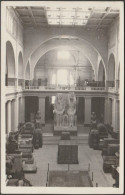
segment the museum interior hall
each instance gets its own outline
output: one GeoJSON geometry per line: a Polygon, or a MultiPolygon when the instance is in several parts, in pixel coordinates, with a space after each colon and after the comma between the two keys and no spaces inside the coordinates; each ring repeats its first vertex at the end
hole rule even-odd
{"type": "Polygon", "coordinates": [[[4,106],[5,110],[5,137],[6,141],[5,180],[6,186],[27,186],[60,187],[106,187],[119,188],[120,150],[120,87],[121,71],[120,44],[121,40],[120,33],[120,10],[115,3],[109,4],[79,4],[65,2],[45,4],[39,4],[28,5],[6,6],[4,17],[5,17],[5,23],[3,31],[5,35],[3,42],[3,52],[2,79],[3,77],[2,86],[5,90],[4,106]]]}

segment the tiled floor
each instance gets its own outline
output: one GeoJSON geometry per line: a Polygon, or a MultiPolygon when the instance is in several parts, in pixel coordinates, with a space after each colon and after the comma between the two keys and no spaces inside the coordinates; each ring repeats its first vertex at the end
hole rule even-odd
{"type": "MultiPolygon", "coordinates": [[[[98,182],[98,186],[101,187],[112,187],[112,184],[114,183],[114,179],[113,181],[111,174],[105,174],[103,171],[102,166],[103,162],[102,160],[101,151],[91,149],[87,144],[83,144],[78,146],[78,154],[79,164],[75,164],[69,165],[69,169],[72,170],[88,170],[88,165],[90,162],[90,177],[92,177],[92,171],[94,180],[93,183],[94,187],[98,182]]],[[[32,185],[35,186],[46,186],[47,176],[48,164],[49,162],[49,169],[50,171],[53,170],[63,171],[68,170],[68,165],[64,164],[57,164],[57,154],[58,146],[56,145],[44,145],[43,147],[37,150],[34,150],[34,158],[37,164],[37,173],[35,174],[25,174],[26,178],[31,181],[32,185]]]]}

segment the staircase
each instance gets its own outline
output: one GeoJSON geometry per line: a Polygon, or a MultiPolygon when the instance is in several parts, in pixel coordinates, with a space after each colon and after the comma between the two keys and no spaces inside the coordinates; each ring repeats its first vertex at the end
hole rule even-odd
{"type": "MultiPolygon", "coordinates": [[[[44,135],[43,133],[43,145],[58,145],[61,138],[61,136],[49,135],[50,134],[46,135],[48,134],[44,135]]],[[[87,144],[88,142],[88,134],[82,134],[84,135],[70,136],[70,140],[73,140],[77,142],[75,143],[79,145],[82,144],[87,144]]]]}

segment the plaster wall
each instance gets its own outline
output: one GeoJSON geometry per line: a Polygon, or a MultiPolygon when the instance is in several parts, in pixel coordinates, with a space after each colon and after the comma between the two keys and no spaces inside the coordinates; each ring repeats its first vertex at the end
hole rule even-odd
{"type": "Polygon", "coordinates": [[[108,60],[109,62],[110,55],[113,54],[115,58],[115,80],[118,80],[118,70],[120,61],[119,56],[119,43],[120,45],[119,38],[119,29],[120,31],[119,24],[119,18],[116,18],[118,19],[114,21],[116,22],[113,22],[109,29],[108,34],[108,60]]]}

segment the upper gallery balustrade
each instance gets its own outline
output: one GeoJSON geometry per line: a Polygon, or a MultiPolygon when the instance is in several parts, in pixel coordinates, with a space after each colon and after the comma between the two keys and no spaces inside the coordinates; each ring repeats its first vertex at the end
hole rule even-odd
{"type": "Polygon", "coordinates": [[[6,81],[6,86],[14,88],[22,88],[22,90],[39,90],[43,91],[52,90],[70,90],[74,91],[78,90],[85,91],[100,91],[115,92],[119,92],[120,83],[119,80],[115,81],[86,81],[88,80],[77,83],[73,85],[64,85],[48,84],[47,82],[37,83],[33,84],[35,83],[33,81],[25,80],[25,81],[22,79],[8,78],[7,83],[6,81]]]}

